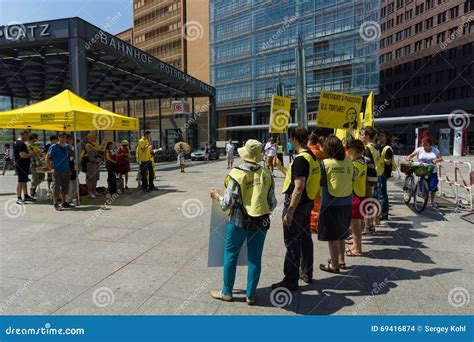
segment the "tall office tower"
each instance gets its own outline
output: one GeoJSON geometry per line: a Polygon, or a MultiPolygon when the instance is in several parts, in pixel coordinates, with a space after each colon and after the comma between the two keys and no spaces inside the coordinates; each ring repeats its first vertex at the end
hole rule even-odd
{"type": "MultiPolygon", "coordinates": [[[[217,89],[219,127],[227,127],[232,130],[228,135],[241,141],[256,136],[255,129],[247,126],[268,123],[271,96],[276,93],[279,82],[284,85],[285,94],[293,98],[292,113],[294,118],[295,98],[295,50],[298,32],[301,37],[305,49],[306,59],[306,75],[309,121],[314,120],[314,112],[317,108],[320,90],[329,90],[364,95],[372,91],[378,92],[379,82],[379,44],[380,32],[378,24],[379,6],[377,0],[357,0],[341,1],[303,0],[281,1],[259,0],[210,0],[211,60],[211,82],[217,89]]],[[[258,136],[263,137],[263,129],[258,136]]]]}
{"type": "MultiPolygon", "coordinates": [[[[437,139],[440,134],[439,129],[453,127],[447,114],[467,112],[474,113],[474,74],[473,70],[474,14],[474,1],[458,0],[396,0],[381,0],[381,31],[380,50],[381,80],[380,95],[377,99],[381,118],[396,117],[419,117],[408,124],[406,119],[400,124],[395,123],[385,127],[395,134],[401,143],[413,149],[415,142],[415,128],[425,124],[430,126],[430,134],[437,139]]],[[[474,136],[470,133],[472,146],[474,136]]],[[[474,124],[469,128],[473,132],[474,124]]]]}

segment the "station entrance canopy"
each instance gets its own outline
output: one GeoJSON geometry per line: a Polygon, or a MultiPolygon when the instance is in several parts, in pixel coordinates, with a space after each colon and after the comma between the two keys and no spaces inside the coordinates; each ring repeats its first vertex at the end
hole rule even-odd
{"type": "Polygon", "coordinates": [[[88,101],[110,101],[197,97],[209,97],[209,131],[211,135],[216,131],[215,88],[185,73],[77,17],[47,21],[0,26],[0,95],[35,100],[43,100],[68,89],[88,101]]]}

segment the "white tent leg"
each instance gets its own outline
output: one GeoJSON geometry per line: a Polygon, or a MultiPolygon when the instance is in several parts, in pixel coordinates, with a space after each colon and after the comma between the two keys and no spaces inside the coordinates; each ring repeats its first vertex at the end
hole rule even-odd
{"type": "Polygon", "coordinates": [[[75,149],[74,150],[75,161],[76,175],[77,173],[76,180],[76,197],[77,201],[76,205],[79,206],[80,204],[80,190],[79,171],[80,171],[79,164],[79,146],[77,142],[77,135],[76,126],[75,113],[73,113],[74,125],[74,138],[73,136],[75,149]]]}

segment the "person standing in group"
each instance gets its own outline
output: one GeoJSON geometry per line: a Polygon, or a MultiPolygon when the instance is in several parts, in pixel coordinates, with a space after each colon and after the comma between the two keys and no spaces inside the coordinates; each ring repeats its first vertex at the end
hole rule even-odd
{"type": "Polygon", "coordinates": [[[3,155],[4,153],[3,159],[4,157],[3,171],[2,175],[5,175],[5,172],[14,166],[13,155],[13,151],[10,146],[10,144],[4,144],[3,149],[3,155]]]}
{"type": "MultiPolygon", "coordinates": [[[[52,192],[51,187],[53,179],[51,172],[47,172],[46,178],[47,182],[47,189],[48,197],[51,196],[52,196],[52,192]]],[[[49,149],[52,145],[57,143],[58,139],[57,135],[51,135],[49,139],[49,143],[45,146],[45,151],[44,149],[45,155],[48,153],[49,149]]]]}
{"type": "MultiPolygon", "coordinates": [[[[422,145],[423,146],[419,147],[408,156],[406,158],[407,161],[409,161],[416,157],[417,160],[424,163],[430,163],[435,164],[439,163],[443,161],[440,151],[435,147],[433,147],[433,141],[431,137],[426,137],[422,139],[422,145]]],[[[437,169],[435,165],[435,167],[428,179],[428,183],[431,201],[432,208],[438,208],[437,204],[435,200],[439,182],[437,169]]]]}
{"type": "Polygon", "coordinates": [[[388,220],[389,210],[389,201],[387,189],[387,183],[388,179],[392,177],[392,172],[393,168],[396,164],[394,158],[394,152],[391,146],[391,137],[389,133],[385,131],[380,131],[377,135],[378,142],[381,150],[381,156],[384,162],[384,170],[382,175],[378,178],[379,200],[381,205],[380,220],[388,220]]]}
{"type": "Polygon", "coordinates": [[[117,193],[117,184],[116,175],[118,171],[117,155],[115,149],[115,142],[108,142],[105,149],[105,163],[108,174],[107,180],[108,188],[109,195],[113,195],[117,193]]]}
{"type": "Polygon", "coordinates": [[[100,177],[100,173],[99,169],[101,161],[101,156],[107,142],[105,139],[100,145],[96,145],[96,134],[90,133],[86,135],[87,142],[85,146],[85,151],[88,159],[87,163],[86,172],[86,182],[89,194],[89,198],[94,199],[101,195],[97,191],[97,183],[100,177]]]}
{"type": "Polygon", "coordinates": [[[152,160],[152,154],[151,131],[145,131],[143,137],[139,140],[137,150],[138,154],[138,158],[140,161],[141,183],[142,188],[144,192],[149,192],[154,190],[158,190],[154,185],[154,170],[152,160]]]}
{"type": "MultiPolygon", "coordinates": [[[[324,159],[324,153],[322,149],[319,144],[319,139],[315,132],[312,132],[308,139],[308,147],[309,149],[317,159],[319,163],[324,159]]],[[[314,199],[314,204],[313,208],[311,212],[311,233],[317,233],[318,220],[320,204],[320,200],[321,198],[319,192],[314,199]]]]}
{"type": "Polygon", "coordinates": [[[180,172],[183,173],[185,172],[185,152],[183,147],[181,143],[177,154],[177,158],[178,164],[180,168],[180,172]]]}
{"type": "Polygon", "coordinates": [[[353,257],[359,256],[363,256],[362,245],[362,233],[364,226],[364,213],[365,209],[363,206],[366,194],[367,171],[367,167],[363,158],[365,147],[362,141],[356,139],[349,142],[347,146],[348,153],[352,161],[354,167],[353,186],[352,214],[351,216],[352,242],[352,247],[345,250],[345,255],[353,257]]]}
{"type": "Polygon", "coordinates": [[[36,194],[37,188],[40,184],[45,178],[45,174],[41,172],[38,172],[37,168],[41,167],[41,160],[43,157],[43,153],[41,149],[37,144],[38,138],[38,134],[33,133],[29,135],[29,140],[27,144],[29,152],[32,155],[31,160],[30,171],[32,178],[30,190],[30,196],[36,199],[36,194]]]}
{"type": "MultiPolygon", "coordinates": [[[[374,142],[376,135],[376,130],[372,127],[366,127],[361,130],[360,135],[360,140],[364,143],[365,147],[364,155],[363,156],[367,166],[367,175],[366,198],[373,198],[373,187],[378,184],[378,177],[376,167],[376,163],[380,155],[378,146],[374,142]]],[[[375,234],[375,218],[378,214],[375,204],[369,204],[367,210],[369,212],[374,213],[374,215],[368,215],[365,219],[365,228],[363,234],[375,234]]]]}
{"type": "Polygon", "coordinates": [[[345,156],[345,150],[341,140],[334,135],[330,135],[326,140],[323,148],[325,153],[326,157],[321,164],[321,203],[318,226],[318,241],[328,241],[330,257],[327,264],[320,264],[320,269],[327,272],[334,273],[339,273],[340,268],[345,268],[344,254],[345,250],[345,240],[349,235],[349,228],[351,223],[353,182],[354,168],[351,159],[345,156]]]}
{"type": "MultiPolygon", "coordinates": [[[[282,146],[280,141],[278,139],[276,146],[276,155],[278,159],[279,160],[281,165],[284,166],[284,160],[283,156],[284,156],[283,150],[283,146],[282,146]]],[[[272,164],[273,166],[273,163],[272,164]]]]}
{"type": "Polygon", "coordinates": [[[228,142],[226,145],[226,149],[227,165],[227,169],[232,169],[233,167],[234,158],[235,148],[234,144],[233,144],[231,139],[230,138],[228,142]]]}
{"type": "Polygon", "coordinates": [[[224,261],[224,270],[223,285],[221,290],[211,292],[211,296],[216,299],[226,301],[233,301],[232,295],[235,279],[238,256],[243,243],[247,240],[248,270],[246,298],[247,305],[254,305],[255,297],[261,271],[261,261],[266,234],[270,226],[270,215],[277,204],[274,191],[274,181],[268,170],[259,164],[262,160],[262,144],[256,140],[249,139],[244,146],[237,150],[243,162],[241,165],[231,170],[225,181],[226,191],[224,197],[220,196],[216,189],[211,189],[210,194],[211,198],[218,200],[223,211],[230,209],[230,213],[225,242],[224,261]]]}
{"type": "Polygon", "coordinates": [[[67,134],[63,132],[58,135],[58,143],[54,144],[50,147],[46,156],[46,166],[50,169],[53,176],[53,199],[54,207],[57,211],[61,211],[65,208],[73,208],[67,201],[67,195],[69,191],[69,187],[71,172],[69,164],[70,147],[67,143],[67,134]]]}
{"type": "Polygon", "coordinates": [[[274,170],[274,159],[276,156],[276,145],[274,141],[273,137],[270,137],[264,148],[265,154],[265,160],[266,166],[271,172],[273,176],[274,170]]]}
{"type": "Polygon", "coordinates": [[[287,146],[289,158],[289,162],[291,163],[294,159],[294,147],[292,143],[290,142],[292,141],[288,141],[287,146]]]}
{"type": "Polygon", "coordinates": [[[67,202],[70,204],[75,202],[73,201],[77,198],[79,190],[79,185],[77,181],[78,172],[75,161],[76,160],[75,151],[76,147],[80,142],[80,140],[77,141],[77,144],[74,140],[74,136],[68,133],[66,142],[70,145],[69,162],[69,166],[71,174],[70,173],[69,191],[67,197],[67,202]]]}
{"type": "Polygon", "coordinates": [[[119,148],[117,152],[117,156],[118,174],[119,178],[125,178],[124,181],[124,188],[128,190],[128,175],[130,171],[130,166],[131,154],[128,141],[126,140],[122,140],[122,141],[119,148]]]}
{"type": "Polygon", "coordinates": [[[30,158],[34,155],[28,152],[28,148],[26,144],[29,138],[29,132],[25,130],[21,132],[19,139],[15,141],[14,147],[14,151],[15,165],[18,181],[16,189],[17,199],[16,203],[20,205],[25,204],[25,202],[35,202],[36,200],[32,197],[28,195],[27,188],[27,184],[29,180],[28,176],[30,168],[30,158]],[[21,197],[23,192],[23,198],[21,197]]]}
{"type": "Polygon", "coordinates": [[[275,165],[285,176],[283,191],[285,198],[283,213],[283,229],[286,252],[284,264],[284,279],[280,282],[273,284],[272,289],[283,287],[291,291],[296,291],[299,287],[298,282],[299,278],[308,284],[312,283],[313,275],[313,244],[310,227],[311,214],[314,204],[314,200],[320,189],[320,166],[315,155],[307,148],[308,132],[304,127],[297,127],[291,133],[290,138],[297,154],[287,170],[275,159],[275,165]]]}
{"type": "Polygon", "coordinates": [[[204,164],[205,164],[209,163],[210,153],[209,146],[206,142],[204,149],[204,164]]]}

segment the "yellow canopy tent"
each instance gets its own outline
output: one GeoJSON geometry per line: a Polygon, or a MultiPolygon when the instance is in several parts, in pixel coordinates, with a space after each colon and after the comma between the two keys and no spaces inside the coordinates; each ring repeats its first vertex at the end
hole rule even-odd
{"type": "Polygon", "coordinates": [[[116,114],[99,107],[81,98],[69,90],[64,91],[46,100],[24,107],[4,112],[0,112],[0,128],[11,129],[31,129],[55,131],[84,131],[107,130],[124,130],[137,131],[139,128],[139,120],[136,118],[132,118],[116,114]]]}
{"type": "MultiPolygon", "coordinates": [[[[55,131],[70,131],[74,132],[74,141],[78,140],[76,132],[81,131],[96,131],[108,130],[137,131],[139,128],[139,122],[138,118],[132,118],[116,114],[99,107],[83,99],[69,90],[64,91],[48,99],[31,105],[13,110],[0,112],[0,128],[7,129],[29,129],[55,131]]],[[[79,169],[79,158],[78,149],[75,149],[76,168],[79,169]]],[[[80,202],[79,192],[77,195],[78,205],[80,202]]]]}

